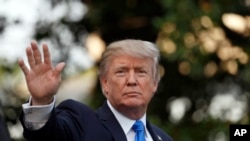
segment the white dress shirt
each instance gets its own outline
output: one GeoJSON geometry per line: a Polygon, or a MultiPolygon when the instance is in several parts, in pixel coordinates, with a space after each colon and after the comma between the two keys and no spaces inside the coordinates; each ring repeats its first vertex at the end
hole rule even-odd
{"type": "MultiPolygon", "coordinates": [[[[123,115],[112,106],[108,100],[107,102],[109,107],[113,113],[115,117],[118,121],[122,128],[127,138],[127,141],[134,141],[135,137],[135,133],[132,128],[132,127],[135,122],[135,120],[130,119],[123,115]]],[[[145,131],[145,137],[146,141],[153,141],[153,140],[149,132],[146,127],[146,112],[143,117],[140,119],[138,120],[141,120],[143,122],[146,133],[145,131]]]]}
{"type": "MultiPolygon", "coordinates": [[[[32,130],[36,130],[41,128],[45,125],[48,120],[51,113],[55,104],[55,96],[54,99],[52,103],[48,105],[36,106],[31,106],[31,97],[29,101],[29,102],[22,105],[23,110],[24,112],[24,116],[25,126],[30,129],[32,130]]],[[[111,105],[109,101],[107,101],[109,107],[113,113],[115,117],[118,121],[122,128],[127,138],[127,141],[134,141],[135,136],[135,132],[132,129],[132,127],[135,122],[135,120],[132,120],[126,117],[120,113],[111,105]]],[[[146,141],[153,141],[151,136],[149,132],[146,127],[146,114],[144,114],[144,116],[140,119],[143,123],[145,128],[145,135],[146,141]]]]}

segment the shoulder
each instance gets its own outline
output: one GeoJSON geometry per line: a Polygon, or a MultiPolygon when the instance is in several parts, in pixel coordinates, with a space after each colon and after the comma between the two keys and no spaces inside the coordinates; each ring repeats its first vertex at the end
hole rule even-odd
{"type": "Polygon", "coordinates": [[[56,107],[57,111],[63,111],[61,110],[65,111],[78,112],[78,111],[81,112],[93,112],[93,110],[88,106],[78,101],[70,99],[68,99],[62,102],[56,107]]]}
{"type": "Polygon", "coordinates": [[[67,105],[76,106],[86,106],[86,105],[78,101],[72,99],[68,99],[63,101],[58,105],[58,107],[63,106],[69,106],[67,105]]]}

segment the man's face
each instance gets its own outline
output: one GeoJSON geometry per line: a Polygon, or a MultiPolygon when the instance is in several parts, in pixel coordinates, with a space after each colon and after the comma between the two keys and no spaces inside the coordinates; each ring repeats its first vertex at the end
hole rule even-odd
{"type": "Polygon", "coordinates": [[[125,108],[138,108],[146,111],[147,106],[155,92],[158,84],[154,81],[153,72],[153,61],[148,58],[137,58],[126,55],[120,55],[111,60],[107,73],[105,77],[101,79],[102,86],[104,91],[105,95],[112,105],[114,107],[119,111],[125,108]]]}

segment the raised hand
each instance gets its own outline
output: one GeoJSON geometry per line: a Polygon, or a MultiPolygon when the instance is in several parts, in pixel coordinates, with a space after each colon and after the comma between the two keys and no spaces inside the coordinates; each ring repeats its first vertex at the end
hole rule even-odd
{"type": "Polygon", "coordinates": [[[51,60],[50,53],[47,44],[43,44],[42,46],[43,54],[43,58],[42,56],[40,51],[39,51],[37,43],[33,41],[30,48],[29,46],[26,50],[28,61],[30,68],[27,67],[24,63],[23,59],[18,59],[18,63],[22,70],[25,76],[28,89],[32,97],[32,105],[45,105],[50,103],[53,99],[53,97],[56,93],[59,87],[61,80],[61,73],[66,63],[62,62],[53,67],[51,60]]]}

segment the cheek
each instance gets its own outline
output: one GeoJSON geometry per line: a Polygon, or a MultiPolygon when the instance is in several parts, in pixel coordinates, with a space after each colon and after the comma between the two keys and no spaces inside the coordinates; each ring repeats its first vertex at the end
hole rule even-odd
{"type": "Polygon", "coordinates": [[[112,103],[116,103],[116,102],[120,101],[121,97],[122,99],[121,94],[121,90],[119,86],[117,85],[108,85],[106,94],[105,95],[108,100],[112,103]]]}
{"type": "Polygon", "coordinates": [[[120,79],[114,79],[110,78],[112,79],[108,79],[102,82],[104,93],[105,91],[105,95],[109,95],[111,94],[112,96],[112,93],[116,93],[121,92],[123,84],[124,84],[124,80],[120,79]]]}
{"type": "Polygon", "coordinates": [[[143,83],[143,85],[141,89],[146,93],[148,93],[148,95],[150,95],[152,97],[156,91],[158,86],[157,83],[153,83],[152,81],[143,81],[146,83],[143,83]]]}

